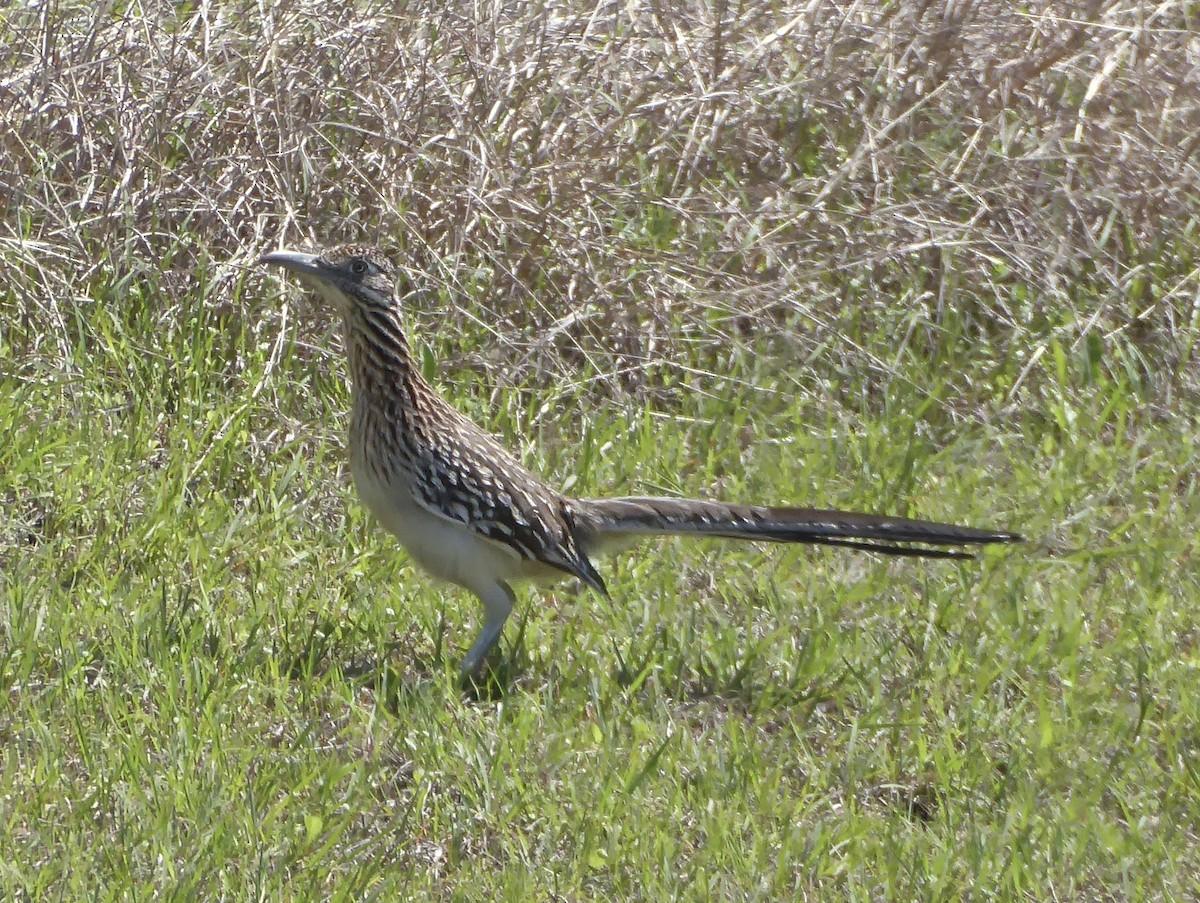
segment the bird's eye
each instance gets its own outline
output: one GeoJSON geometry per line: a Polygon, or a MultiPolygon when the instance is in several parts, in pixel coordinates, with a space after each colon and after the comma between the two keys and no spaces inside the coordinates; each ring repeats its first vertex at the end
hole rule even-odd
{"type": "Polygon", "coordinates": [[[351,262],[350,267],[351,273],[358,275],[365,273],[368,268],[367,264],[362,259],[356,259],[351,262]]]}

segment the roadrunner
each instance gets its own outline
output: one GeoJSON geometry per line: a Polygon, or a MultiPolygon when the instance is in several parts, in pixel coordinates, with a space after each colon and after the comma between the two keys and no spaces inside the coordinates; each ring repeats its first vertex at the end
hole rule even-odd
{"type": "Polygon", "coordinates": [[[460,665],[464,676],[477,673],[496,644],[515,602],[512,581],[575,578],[605,596],[606,585],[589,558],[648,536],[685,535],[840,546],[886,554],[938,558],[971,558],[968,552],[912,544],[955,546],[1019,541],[1018,534],[886,516],[802,508],[735,505],[713,501],[644,497],[585,499],[566,496],[529,471],[479,427],[449,406],[423,377],[412,359],[396,289],[396,267],[377,248],[349,245],[317,254],[281,250],[264,255],[258,263],[283,266],[324,299],[343,319],[352,383],[350,462],[355,485],[362,501],[426,571],[476,594],[485,610],[483,627],[460,665]]]}

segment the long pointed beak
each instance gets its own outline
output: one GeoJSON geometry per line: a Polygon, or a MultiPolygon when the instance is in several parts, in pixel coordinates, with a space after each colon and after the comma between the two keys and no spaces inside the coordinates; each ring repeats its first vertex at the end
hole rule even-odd
{"type": "Polygon", "coordinates": [[[277,265],[295,273],[322,278],[325,274],[323,268],[318,264],[316,255],[303,252],[283,250],[266,253],[255,262],[261,264],[277,265]]]}

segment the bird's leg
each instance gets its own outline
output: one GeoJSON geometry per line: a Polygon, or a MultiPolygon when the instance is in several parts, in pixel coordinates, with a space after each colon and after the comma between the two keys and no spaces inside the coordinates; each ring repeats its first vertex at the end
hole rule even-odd
{"type": "Polygon", "coordinates": [[[481,590],[476,588],[475,593],[483,604],[485,611],[484,625],[462,662],[460,666],[460,675],[467,677],[478,673],[487,657],[498,641],[507,619],[515,604],[515,595],[509,584],[502,582],[496,582],[481,590]]]}

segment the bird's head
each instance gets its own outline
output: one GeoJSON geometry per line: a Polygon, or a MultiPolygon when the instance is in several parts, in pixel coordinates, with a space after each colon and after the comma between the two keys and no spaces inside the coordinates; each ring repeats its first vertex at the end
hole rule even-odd
{"type": "Polygon", "coordinates": [[[303,284],[317,293],[343,316],[349,316],[360,306],[390,309],[394,304],[396,267],[378,248],[360,245],[347,245],[315,254],[286,250],[270,252],[259,258],[258,263],[280,266],[298,276],[303,284]]]}

